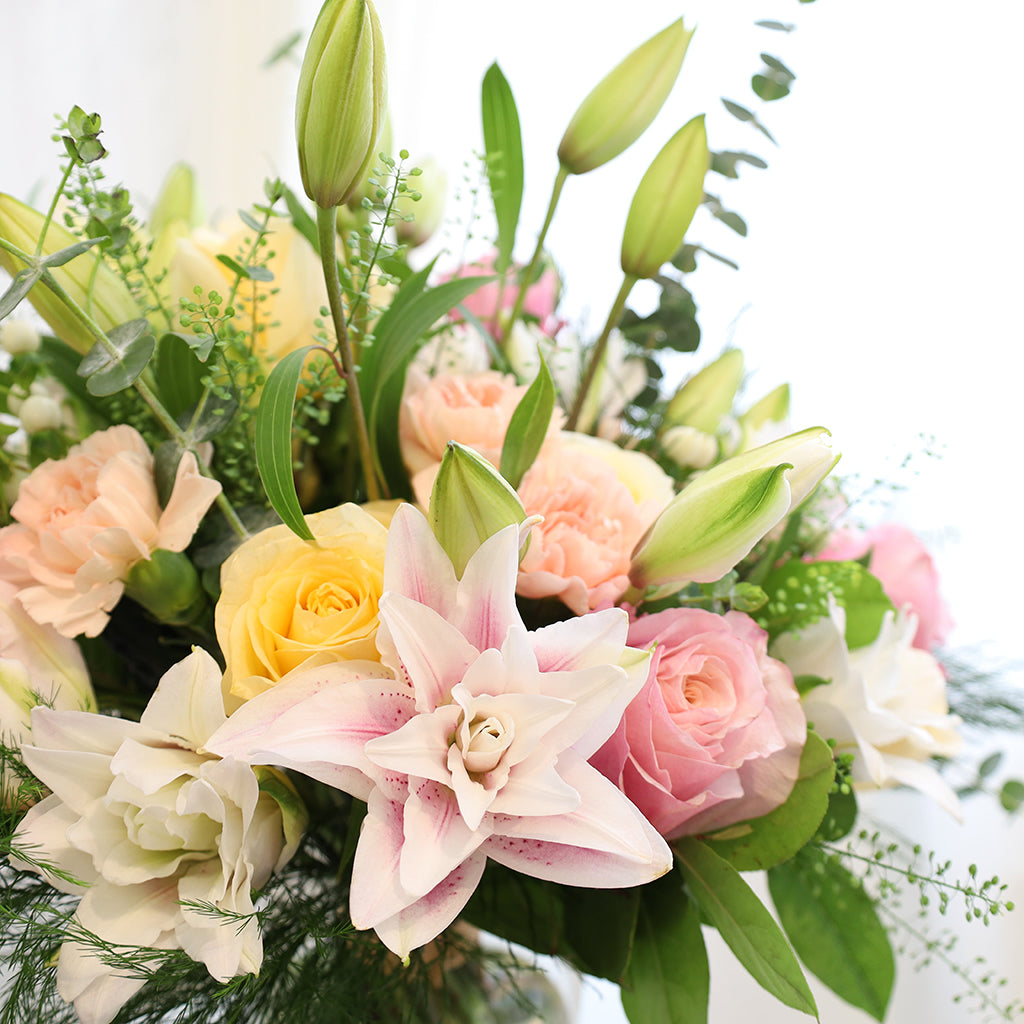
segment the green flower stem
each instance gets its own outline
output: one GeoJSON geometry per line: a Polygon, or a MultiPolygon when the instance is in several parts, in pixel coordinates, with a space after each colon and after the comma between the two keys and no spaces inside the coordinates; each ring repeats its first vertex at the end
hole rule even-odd
{"type": "Polygon", "coordinates": [[[57,203],[64,192],[65,186],[70,177],[74,165],[74,161],[69,161],[63,172],[60,183],[54,194],[50,205],[47,211],[37,244],[35,256],[41,257],[46,235],[56,210],[57,203]]]}
{"type": "Polygon", "coordinates": [[[570,173],[564,165],[560,165],[553,187],[544,222],[541,228],[531,260],[521,277],[515,303],[507,323],[507,333],[521,315],[525,302],[526,293],[542,257],[544,243],[564,186],[570,173]]]}
{"type": "Polygon", "coordinates": [[[638,278],[632,275],[627,274],[612,305],[601,334],[591,353],[585,373],[578,390],[566,423],[566,430],[575,430],[579,417],[604,355],[610,334],[621,318],[627,298],[638,278]]]}
{"type": "Polygon", "coordinates": [[[346,385],[360,459],[364,472],[368,500],[379,500],[381,495],[374,466],[367,425],[360,394],[352,349],[348,333],[342,298],[342,292],[335,251],[336,227],[336,215],[334,209],[327,209],[317,206],[318,240],[331,313],[336,333],[338,350],[346,378],[346,385]]]}
{"type": "MultiPolygon", "coordinates": [[[[208,465],[192,447],[186,434],[162,404],[147,382],[140,376],[132,385],[165,431],[184,450],[193,450],[201,472],[210,478],[214,478],[208,465]]],[[[89,331],[97,343],[101,344],[112,356],[118,357],[119,353],[96,322],[69,296],[49,271],[45,269],[40,279],[67,307],[89,331]]],[[[250,534],[222,490],[215,501],[229,525],[239,538],[245,541],[250,534]]],[[[5,243],[4,248],[28,263],[32,263],[32,258],[5,243]]]]}

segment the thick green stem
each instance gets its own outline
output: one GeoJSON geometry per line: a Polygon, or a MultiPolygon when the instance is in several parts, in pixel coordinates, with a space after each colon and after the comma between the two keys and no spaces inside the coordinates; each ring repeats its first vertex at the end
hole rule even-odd
{"type": "Polygon", "coordinates": [[[379,500],[381,495],[374,466],[367,425],[360,394],[352,348],[348,334],[335,248],[336,228],[335,210],[317,207],[318,238],[321,259],[336,336],[338,350],[345,375],[347,392],[360,459],[363,468],[368,500],[379,500]]]}
{"type": "Polygon", "coordinates": [[[532,282],[543,253],[544,242],[558,204],[563,187],[570,173],[564,165],[560,165],[553,187],[544,222],[541,228],[531,260],[521,277],[515,303],[507,323],[506,337],[521,315],[525,302],[527,289],[532,282]]]}
{"type": "Polygon", "coordinates": [[[627,298],[638,278],[627,274],[612,305],[601,334],[591,353],[585,373],[578,390],[566,423],[566,430],[575,430],[588,394],[604,356],[610,334],[621,318],[627,298]]]}

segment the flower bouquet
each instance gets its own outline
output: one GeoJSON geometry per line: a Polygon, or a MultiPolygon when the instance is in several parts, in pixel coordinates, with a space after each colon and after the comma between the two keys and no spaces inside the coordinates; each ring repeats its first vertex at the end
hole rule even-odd
{"type": "Polygon", "coordinates": [[[668,354],[695,350],[699,333],[681,276],[699,250],[685,238],[713,158],[700,116],[668,140],[638,184],[621,243],[622,284],[598,337],[585,345],[558,316],[559,275],[543,244],[564,186],[621,154],[645,131],[674,85],[692,34],[679,20],[638,47],[585,97],[562,137],[549,211],[529,262],[513,261],[523,189],[520,121],[510,84],[495,64],[482,82],[484,166],[496,217],[492,252],[450,268],[416,255],[435,222],[429,180],[387,141],[384,39],[371,0],[327,0],[309,38],[299,82],[295,122],[305,200],[278,180],[234,224],[202,225],[191,172],[176,167],[145,223],[124,188],[105,185],[100,117],[75,107],[61,125],[62,182],[45,211],[0,194],[0,261],[12,279],[1,300],[5,523],[0,532],[0,736],[4,1021],[389,1021],[558,1019],[557,997],[521,966],[524,949],[560,957],[582,972],[617,982],[630,1021],[706,1021],[710,981],[702,929],[714,928],[770,997],[817,1017],[805,972],[882,1021],[895,971],[883,868],[987,918],[1010,908],[996,879],[952,883],[917,866],[918,848],[862,830],[858,790],[910,786],[957,814],[958,796],[936,765],[962,744],[935,649],[949,626],[926,550],[896,526],[858,534],[835,527],[847,508],[826,429],[791,430],[785,386],[751,403],[741,397],[743,357],[736,349],[667,387],[668,354]],[[659,308],[642,317],[627,304],[638,280],[658,285],[659,308]],[[774,917],[742,875],[766,870],[774,917]],[[25,299],[49,327],[11,316],[25,299]]]}

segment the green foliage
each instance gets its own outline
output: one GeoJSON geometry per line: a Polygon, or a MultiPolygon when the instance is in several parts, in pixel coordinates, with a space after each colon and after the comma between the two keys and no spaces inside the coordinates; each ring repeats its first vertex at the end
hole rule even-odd
{"type": "Polygon", "coordinates": [[[730,864],[717,855],[708,845],[688,836],[673,843],[675,856],[688,886],[706,919],[717,928],[723,939],[743,966],[764,989],[790,1007],[817,1018],[816,1004],[798,963],[786,939],[766,908],[730,864]]]}
{"type": "Polygon", "coordinates": [[[522,200],[524,181],[522,144],[519,118],[511,88],[496,62],[486,71],[482,85],[481,105],[486,166],[498,227],[496,270],[503,273],[511,263],[522,200]]]}
{"type": "Polygon", "coordinates": [[[784,632],[800,630],[828,614],[830,594],[846,610],[846,642],[850,649],[867,645],[876,639],[885,613],[894,610],[879,581],[858,562],[803,562],[791,560],[767,574],[761,585],[769,595],[769,602],[755,617],[759,624],[768,631],[773,639],[784,632]]]}
{"type": "Polygon", "coordinates": [[[709,848],[739,871],[763,870],[784,862],[798,853],[816,834],[828,807],[830,790],[834,779],[834,767],[831,751],[827,744],[813,732],[809,732],[801,758],[796,783],[787,801],[765,816],[736,825],[704,837],[709,848]]]}
{"type": "Polygon", "coordinates": [[[77,373],[86,380],[86,387],[90,394],[99,397],[109,396],[130,387],[144,371],[156,349],[156,343],[147,320],[140,318],[114,327],[109,331],[105,342],[98,341],[82,360],[77,373]]]}
{"type": "Polygon", "coordinates": [[[306,522],[297,496],[292,468],[292,427],[295,398],[304,359],[316,346],[310,345],[291,352],[278,362],[268,377],[262,391],[255,425],[254,448],[256,461],[267,497],[281,519],[300,538],[313,542],[314,538],[306,522]]]}
{"type": "Polygon", "coordinates": [[[503,444],[500,461],[500,472],[513,488],[518,488],[523,476],[533,463],[545,439],[555,404],[555,386],[542,354],[537,375],[518,404],[510,420],[503,444]]]}
{"type": "Polygon", "coordinates": [[[809,847],[791,860],[772,868],[768,875],[770,892],[784,930],[804,964],[825,984],[847,1002],[864,1010],[877,1020],[883,1021],[891,994],[895,971],[894,957],[886,931],[877,916],[873,901],[859,882],[836,859],[809,847]]]}
{"type": "Polygon", "coordinates": [[[643,887],[633,947],[621,992],[623,1009],[632,1024],[703,1024],[707,1021],[710,978],[708,961],[701,930],[701,915],[697,904],[686,892],[678,875],[674,871],[660,879],[643,887]]]}

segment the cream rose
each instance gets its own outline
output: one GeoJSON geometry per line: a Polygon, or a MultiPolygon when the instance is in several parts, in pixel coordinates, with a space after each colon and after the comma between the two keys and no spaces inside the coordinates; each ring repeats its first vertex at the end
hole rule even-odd
{"type": "Polygon", "coordinates": [[[305,542],[283,525],[264,530],[243,544],[226,561],[221,572],[222,592],[215,611],[216,636],[226,659],[225,690],[244,701],[275,684],[283,675],[319,655],[333,659],[379,659],[375,643],[378,624],[378,603],[382,590],[384,554],[387,530],[376,517],[352,503],[305,517],[317,543],[305,542]]]}
{"type": "Polygon", "coordinates": [[[218,482],[200,476],[194,454],[186,452],[179,464],[173,490],[165,507],[160,507],[154,475],[153,457],[141,435],[131,426],[120,425],[95,433],[71,448],[65,459],[45,461],[22,482],[12,512],[15,523],[0,530],[0,578],[19,586],[18,600],[36,622],[52,624],[63,636],[99,635],[124,591],[124,580],[133,565],[159,549],[180,553],[188,546],[199,524],[221,489],[218,482]]]}

